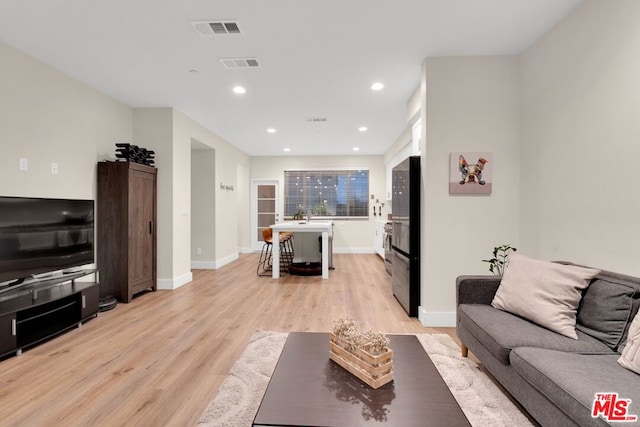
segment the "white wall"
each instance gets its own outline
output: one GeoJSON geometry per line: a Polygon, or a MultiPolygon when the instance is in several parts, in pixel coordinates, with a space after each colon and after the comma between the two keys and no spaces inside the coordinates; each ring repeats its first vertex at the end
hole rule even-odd
{"type": "Polygon", "coordinates": [[[422,105],[422,96],[421,85],[418,85],[411,97],[407,103],[407,122],[411,128],[411,124],[415,122],[420,116],[422,105]]]}
{"type": "Polygon", "coordinates": [[[172,139],[173,155],[173,213],[174,217],[173,226],[173,257],[174,279],[179,283],[191,281],[191,149],[192,144],[191,129],[191,120],[175,109],[172,109],[173,141],[172,139]]]}
{"type": "Polygon", "coordinates": [[[236,164],[237,174],[237,178],[236,201],[238,221],[237,222],[238,244],[238,250],[242,253],[252,253],[250,237],[251,228],[250,226],[251,214],[251,202],[250,197],[251,187],[250,170],[249,163],[236,164]]]}
{"type": "MultiPolygon", "coordinates": [[[[129,142],[132,138],[132,109],[110,98],[5,44],[0,42],[0,142],[0,196],[42,197],[59,198],[96,199],[97,161],[115,158],[115,142],[129,142]],[[19,171],[19,158],[28,158],[28,171],[19,171]],[[58,164],[58,175],[50,175],[52,161],[58,164]]],[[[100,242],[96,242],[96,251],[100,250],[100,242]]]]}
{"type": "Polygon", "coordinates": [[[386,166],[392,159],[395,155],[407,146],[407,144],[412,143],[412,127],[409,123],[404,130],[400,135],[389,148],[385,153],[384,158],[384,162],[386,166]]]}
{"type": "MultiPolygon", "coordinates": [[[[421,319],[425,325],[451,324],[455,307],[455,278],[461,274],[487,274],[486,265],[480,260],[488,257],[493,246],[511,242],[524,253],[543,259],[562,259],[634,275],[640,274],[636,256],[640,251],[640,229],[637,225],[637,213],[640,209],[640,182],[635,175],[634,159],[640,158],[640,128],[636,125],[640,112],[640,51],[637,44],[640,39],[640,2],[629,0],[610,2],[588,0],[520,57],[431,58],[425,61],[421,88],[423,131],[423,190],[421,319]],[[451,151],[489,151],[494,153],[494,188],[491,197],[449,196],[447,191],[448,157],[451,151]]],[[[393,148],[384,157],[393,156],[393,148]]]]}
{"type": "Polygon", "coordinates": [[[455,325],[455,280],[459,274],[488,274],[487,264],[480,262],[490,256],[494,246],[506,243],[519,244],[520,98],[518,57],[427,58],[423,66],[424,101],[422,112],[422,198],[421,297],[420,318],[424,325],[455,325]],[[491,196],[472,196],[448,195],[450,153],[466,151],[493,152],[493,189],[491,196]]]}
{"type": "Polygon", "coordinates": [[[96,199],[96,161],[115,156],[115,142],[129,142],[132,138],[132,109],[47,66],[5,44],[0,41],[0,62],[2,70],[0,77],[0,196],[18,196],[96,199]],[[28,159],[29,171],[18,171],[20,157],[28,159]],[[50,175],[50,162],[56,162],[59,167],[59,175],[50,175]]]}
{"type": "MultiPolygon", "coordinates": [[[[284,170],[339,169],[355,169],[359,168],[368,169],[370,183],[369,193],[373,194],[383,202],[385,193],[385,169],[383,156],[278,156],[268,157],[252,157],[250,169],[251,173],[251,179],[280,179],[284,183],[284,170]]],[[[334,252],[374,252],[374,238],[375,226],[373,221],[380,218],[372,216],[372,207],[370,207],[370,216],[368,220],[342,220],[334,222],[334,237],[333,244],[334,252]]],[[[390,211],[390,207],[386,205],[382,209],[383,219],[390,211]]],[[[284,188],[281,184],[280,193],[280,200],[284,201],[284,188]]]]}
{"type": "Polygon", "coordinates": [[[563,22],[522,55],[523,105],[521,215],[522,249],[541,259],[561,259],[634,275],[640,275],[640,227],[637,222],[640,209],[640,183],[636,165],[640,159],[640,20],[640,2],[633,0],[599,1],[589,0],[580,6],[563,22]]]}
{"type": "MultiPolygon", "coordinates": [[[[239,167],[243,169],[248,169],[250,161],[249,156],[236,148],[185,115],[174,110],[174,147],[180,150],[180,156],[184,157],[182,169],[186,169],[187,157],[189,165],[192,138],[215,150],[215,203],[216,207],[215,222],[215,267],[218,268],[238,258],[239,248],[249,247],[248,234],[240,235],[238,229],[249,229],[249,215],[246,207],[250,192],[249,181],[244,173],[240,175],[245,177],[245,182],[239,182],[239,167]],[[221,184],[234,187],[234,191],[227,191],[220,188],[221,184]]],[[[175,237],[181,239],[182,243],[176,246],[187,255],[180,262],[186,266],[189,262],[188,257],[192,250],[190,239],[190,230],[184,235],[175,237]]],[[[190,206],[190,187],[185,187],[182,182],[183,192],[182,199],[174,202],[179,206],[190,206]]],[[[186,221],[184,225],[185,231],[190,225],[190,218],[185,216],[186,221]]],[[[190,164],[187,173],[191,177],[190,164]]]]}
{"type": "Polygon", "coordinates": [[[191,139],[195,139],[216,150],[215,181],[216,202],[221,209],[215,214],[215,229],[219,231],[215,241],[216,267],[237,258],[238,247],[249,247],[248,233],[249,221],[249,157],[214,134],[172,108],[132,109],[0,42],[0,61],[2,68],[0,79],[0,149],[0,195],[16,196],[87,198],[96,199],[96,162],[115,158],[115,142],[129,142],[156,151],[156,164],[158,171],[158,288],[172,289],[191,280],[191,139]],[[28,158],[29,170],[25,172],[18,170],[19,158],[28,158]],[[230,193],[219,190],[219,183],[235,186],[235,191],[230,193]],[[50,162],[58,163],[59,175],[50,175],[50,162]]]}
{"type": "Polygon", "coordinates": [[[249,157],[182,113],[172,108],[134,109],[134,137],[136,144],[155,150],[158,170],[158,288],[163,289],[174,289],[191,281],[192,255],[198,246],[207,250],[203,255],[205,263],[193,263],[196,268],[218,268],[238,258],[238,248],[246,244],[240,240],[238,231],[239,227],[248,228],[248,215],[242,211],[246,207],[237,200],[248,198],[247,183],[238,184],[238,166],[248,167],[249,157]],[[205,184],[214,196],[215,213],[208,218],[209,224],[200,223],[200,210],[196,215],[195,222],[192,216],[192,146],[196,140],[196,146],[207,148],[215,152],[211,171],[201,170],[207,166],[197,163],[197,176],[206,175],[206,183],[197,182],[193,184],[195,191],[200,191],[205,184]],[[235,187],[233,192],[220,190],[221,183],[235,187]],[[193,245],[191,239],[193,231],[203,237],[193,245]],[[197,228],[192,231],[192,223],[197,228]]]}
{"type": "Polygon", "coordinates": [[[191,154],[191,268],[215,268],[215,262],[215,149],[192,149],[191,154]],[[200,249],[200,255],[196,252],[200,249]]]}

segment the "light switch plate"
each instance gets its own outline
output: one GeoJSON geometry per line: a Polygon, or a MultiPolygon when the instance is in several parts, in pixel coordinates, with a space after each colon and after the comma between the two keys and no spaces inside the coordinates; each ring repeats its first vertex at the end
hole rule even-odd
{"type": "Polygon", "coordinates": [[[51,164],[51,174],[53,175],[57,175],[58,173],[58,164],[53,162],[51,164]]]}
{"type": "Polygon", "coordinates": [[[22,171],[27,171],[28,169],[28,159],[26,158],[20,158],[19,161],[19,170],[22,171]]]}

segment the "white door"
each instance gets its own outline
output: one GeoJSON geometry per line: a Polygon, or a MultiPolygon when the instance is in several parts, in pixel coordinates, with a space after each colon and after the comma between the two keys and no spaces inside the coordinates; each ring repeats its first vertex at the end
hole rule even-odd
{"type": "Polygon", "coordinates": [[[263,245],[262,230],[275,223],[280,222],[279,184],[279,180],[252,180],[252,205],[251,225],[252,229],[251,236],[251,240],[252,250],[260,251],[263,245]]]}

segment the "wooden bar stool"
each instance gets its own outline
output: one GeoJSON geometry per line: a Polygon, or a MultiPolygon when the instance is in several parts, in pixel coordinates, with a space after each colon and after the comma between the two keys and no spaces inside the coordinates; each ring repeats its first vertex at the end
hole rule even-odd
{"type": "MultiPolygon", "coordinates": [[[[257,268],[257,276],[270,276],[272,271],[272,256],[273,234],[273,230],[270,227],[262,229],[262,234],[264,243],[261,251],[257,268]]],[[[293,248],[292,243],[293,233],[284,232],[279,235],[280,253],[280,272],[286,272],[289,266],[293,261],[293,248]]]]}

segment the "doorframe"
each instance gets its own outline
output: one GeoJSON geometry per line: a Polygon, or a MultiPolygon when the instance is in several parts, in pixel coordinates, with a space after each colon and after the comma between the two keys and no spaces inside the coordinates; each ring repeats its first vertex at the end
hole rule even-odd
{"type": "Polygon", "coordinates": [[[284,207],[284,203],[282,191],[282,179],[274,178],[269,179],[262,178],[251,179],[251,216],[250,225],[251,229],[250,240],[251,249],[254,251],[261,251],[264,242],[256,240],[257,220],[257,185],[276,185],[276,213],[279,217],[279,221],[283,220],[282,214],[284,207]]]}

